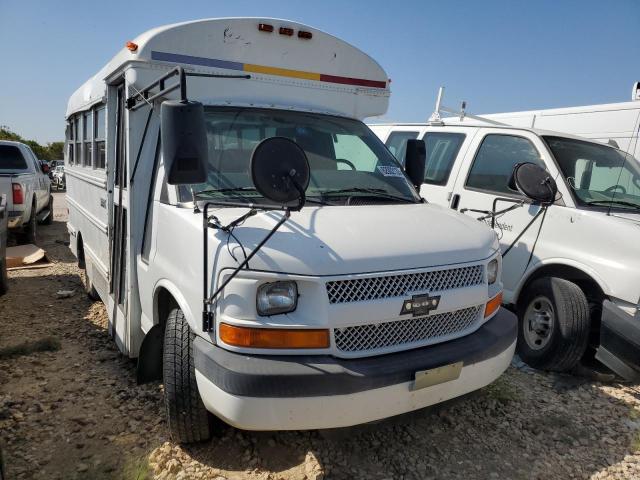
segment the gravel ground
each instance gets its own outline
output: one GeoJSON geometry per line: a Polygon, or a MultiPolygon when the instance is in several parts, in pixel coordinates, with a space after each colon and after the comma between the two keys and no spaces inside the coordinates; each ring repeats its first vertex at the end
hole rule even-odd
{"type": "MultiPolygon", "coordinates": [[[[80,273],[68,248],[61,243],[67,239],[65,224],[66,208],[57,209],[53,226],[40,227],[40,243],[54,263],[48,268],[10,272],[10,293],[0,299],[0,353],[0,403],[0,439],[8,479],[225,479],[399,479],[456,478],[465,479],[640,478],[640,388],[616,383],[604,384],[585,379],[547,374],[513,366],[494,384],[476,394],[436,408],[361,427],[329,431],[260,433],[242,432],[225,426],[211,442],[183,448],[168,441],[160,384],[138,386],[135,382],[135,363],[121,356],[107,335],[105,306],[89,301],[82,292],[80,273]],[[26,350],[9,357],[6,347],[41,339],[40,348],[53,350],[27,354],[26,350]],[[57,290],[77,290],[70,298],[57,298],[57,290]]],[[[58,207],[64,207],[62,194],[55,194],[58,207]]]]}

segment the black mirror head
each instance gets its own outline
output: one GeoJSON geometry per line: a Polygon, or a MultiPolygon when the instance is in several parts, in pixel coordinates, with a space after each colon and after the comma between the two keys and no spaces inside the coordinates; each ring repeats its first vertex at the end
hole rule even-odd
{"type": "Polygon", "coordinates": [[[307,157],[303,149],[296,142],[284,137],[273,137],[262,140],[255,148],[251,158],[250,169],[253,182],[258,192],[267,199],[280,204],[286,204],[304,199],[304,192],[308,186],[310,179],[310,169],[307,157]]]}
{"type": "Polygon", "coordinates": [[[424,180],[426,165],[426,146],[424,140],[411,139],[407,141],[405,157],[405,170],[412,184],[419,190],[424,180]]]}
{"type": "Polygon", "coordinates": [[[205,182],[207,178],[208,149],[204,117],[204,109],[202,103],[191,101],[183,101],[167,100],[161,104],[161,132],[162,151],[167,179],[167,183],[173,185],[196,184],[205,182]]]}
{"type": "Polygon", "coordinates": [[[522,194],[535,202],[545,204],[549,204],[554,202],[557,194],[557,185],[555,181],[547,171],[539,165],[529,162],[515,164],[514,168],[508,184],[509,188],[522,194]]]}

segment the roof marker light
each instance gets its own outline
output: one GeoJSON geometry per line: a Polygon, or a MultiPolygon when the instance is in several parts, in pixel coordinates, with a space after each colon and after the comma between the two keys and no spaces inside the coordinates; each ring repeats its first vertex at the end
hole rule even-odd
{"type": "Polygon", "coordinates": [[[293,36],[294,31],[292,28],[284,27],[280,27],[279,30],[279,34],[289,36],[293,36]]]}
{"type": "Polygon", "coordinates": [[[312,33],[307,31],[299,30],[298,33],[298,37],[302,39],[311,39],[312,37],[312,33]]]}
{"type": "Polygon", "coordinates": [[[261,31],[269,33],[273,32],[274,28],[273,25],[262,23],[261,23],[258,25],[258,29],[261,31]]]}
{"type": "Polygon", "coordinates": [[[138,49],[138,45],[135,43],[131,41],[129,41],[126,43],[126,47],[129,51],[134,52],[138,49]]]}

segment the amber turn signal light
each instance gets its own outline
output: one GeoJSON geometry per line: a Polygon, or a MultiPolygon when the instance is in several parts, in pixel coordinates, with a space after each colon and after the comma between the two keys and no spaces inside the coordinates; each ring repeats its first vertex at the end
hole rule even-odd
{"type": "Polygon", "coordinates": [[[129,41],[126,43],[126,47],[129,51],[134,52],[138,49],[138,45],[135,43],[131,41],[129,41]]]}
{"type": "Polygon", "coordinates": [[[497,311],[500,307],[502,303],[503,296],[503,292],[500,292],[486,303],[484,315],[485,318],[491,315],[497,311]]]}
{"type": "Polygon", "coordinates": [[[228,345],[249,348],[289,349],[329,348],[329,331],[325,329],[281,329],[261,328],[241,327],[222,323],[219,329],[219,335],[221,340],[228,345]]]}

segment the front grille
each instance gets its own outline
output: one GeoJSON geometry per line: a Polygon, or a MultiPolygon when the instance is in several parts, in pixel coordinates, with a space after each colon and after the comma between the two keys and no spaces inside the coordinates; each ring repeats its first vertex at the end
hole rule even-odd
{"type": "Polygon", "coordinates": [[[420,342],[437,343],[438,339],[463,333],[468,329],[478,320],[481,306],[477,306],[444,313],[389,322],[354,326],[334,329],[335,344],[338,350],[344,352],[366,352],[391,347],[395,347],[420,342]]]}
{"type": "Polygon", "coordinates": [[[478,285],[484,281],[483,265],[475,265],[466,267],[415,273],[333,281],[327,282],[326,287],[329,300],[331,304],[345,303],[406,296],[412,292],[432,292],[478,285]]]}

